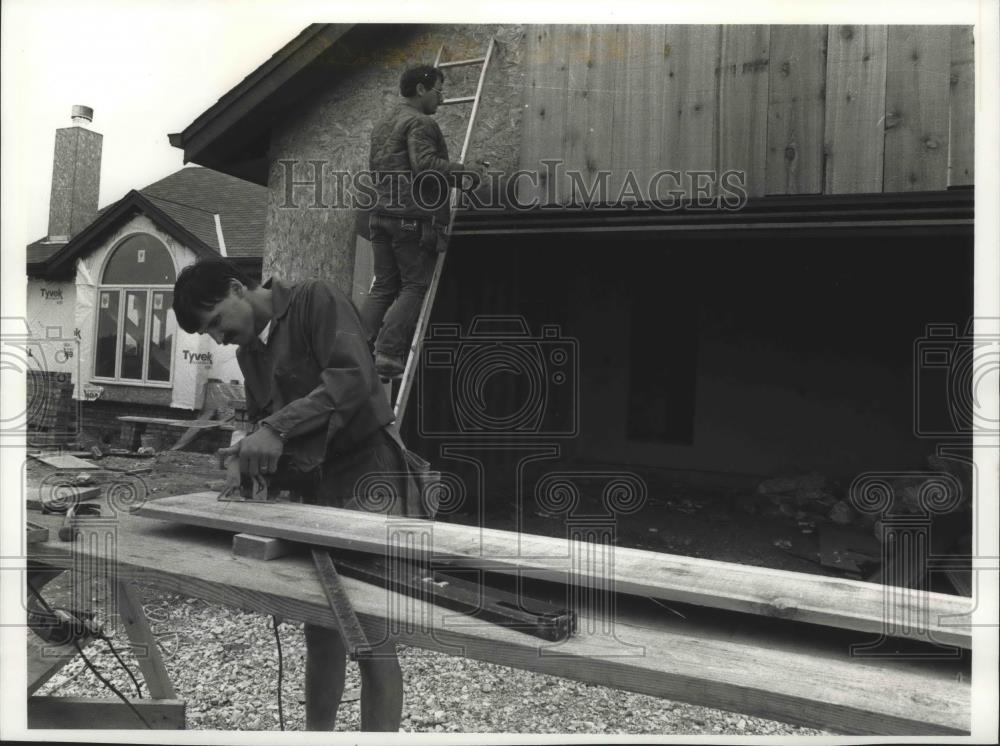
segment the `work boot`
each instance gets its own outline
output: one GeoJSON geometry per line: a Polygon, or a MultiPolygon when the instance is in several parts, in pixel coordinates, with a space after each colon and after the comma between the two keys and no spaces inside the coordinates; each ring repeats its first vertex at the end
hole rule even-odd
{"type": "Polygon", "coordinates": [[[405,363],[401,358],[378,352],[375,359],[375,367],[379,377],[391,379],[400,377],[403,373],[405,369],[405,363]]]}

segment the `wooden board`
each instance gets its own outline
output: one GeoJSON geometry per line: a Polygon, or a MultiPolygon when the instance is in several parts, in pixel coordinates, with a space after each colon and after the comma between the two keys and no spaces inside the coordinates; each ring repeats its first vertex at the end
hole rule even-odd
{"type": "Polygon", "coordinates": [[[830,26],[828,30],[825,121],[825,194],[881,192],[883,185],[885,91],[887,52],[887,30],[885,26],[830,26]]]}
{"type": "Polygon", "coordinates": [[[719,171],[735,170],[744,172],[746,193],[751,197],[763,195],[765,191],[767,144],[767,107],[769,79],[769,26],[723,25],[722,30],[719,84],[719,171]]]}
{"type": "Polygon", "coordinates": [[[206,429],[215,428],[223,428],[230,429],[234,427],[232,423],[216,420],[189,420],[136,416],[119,416],[118,420],[124,422],[143,424],[154,424],[177,427],[206,429]]]}
{"type": "MultiPolygon", "coordinates": [[[[664,92],[663,119],[664,132],[663,158],[659,168],[679,171],[682,175],[680,185],[673,185],[668,178],[660,182],[658,192],[661,199],[667,199],[667,192],[679,186],[688,200],[693,197],[696,186],[687,175],[694,170],[715,174],[718,164],[718,93],[720,73],[719,63],[721,36],[721,26],[668,26],[665,31],[664,56],[666,64],[666,75],[662,82],[664,92]]],[[[709,194],[714,195],[717,191],[712,187],[709,194]]]]}
{"type": "MultiPolygon", "coordinates": [[[[846,733],[914,734],[967,732],[970,722],[970,689],[945,662],[857,659],[850,654],[849,640],[839,637],[827,640],[814,629],[763,618],[754,626],[752,616],[716,623],[711,618],[683,619],[651,603],[644,611],[619,606],[613,636],[594,629],[594,617],[582,615],[577,636],[555,646],[511,629],[480,623],[347,577],[342,579],[370,641],[382,639],[388,628],[400,643],[626,690],[846,733]]],[[[307,557],[288,557],[268,563],[230,557],[230,538],[219,533],[123,515],[116,552],[119,574],[165,590],[270,615],[335,628],[335,623],[320,584],[307,557]]],[[[47,563],[69,568],[77,560],[68,548],[51,543],[35,553],[47,563]]],[[[82,542],[77,551],[98,551],[88,542],[82,542]]]]}
{"type": "MultiPolygon", "coordinates": [[[[572,27],[570,32],[565,125],[562,149],[566,178],[560,180],[558,202],[584,204],[602,200],[587,197],[600,173],[611,171],[613,142],[622,132],[614,121],[615,103],[619,93],[616,89],[616,75],[621,66],[622,44],[619,39],[623,33],[618,26],[591,25],[572,27]],[[570,173],[577,173],[576,189],[570,173]]],[[[611,182],[609,193],[603,201],[613,201],[619,191],[619,186],[611,182]]]]}
{"type": "Polygon", "coordinates": [[[152,632],[142,604],[141,593],[131,583],[119,581],[117,585],[116,599],[118,612],[145,681],[150,696],[157,699],[174,699],[176,695],[158,647],[158,642],[152,632]]]}
{"type": "Polygon", "coordinates": [[[790,26],[771,26],[768,101],[766,192],[770,194],[817,194],[822,192],[823,132],[825,104],[827,27],[822,25],[790,26]]]}
{"type": "Polygon", "coordinates": [[[142,506],[138,513],[147,517],[212,528],[270,536],[303,543],[385,554],[388,540],[415,541],[419,555],[439,560],[460,560],[463,565],[486,566],[495,571],[576,584],[610,583],[619,592],[868,632],[880,632],[888,626],[919,638],[923,632],[895,620],[928,616],[932,634],[940,643],[970,647],[972,638],[968,629],[940,624],[940,617],[969,615],[973,608],[967,599],[932,593],[888,593],[879,585],[625,548],[617,548],[493,529],[484,529],[413,519],[389,519],[377,514],[287,503],[261,505],[217,502],[214,492],[165,497],[142,506]],[[888,597],[897,605],[885,609],[888,597]]]}
{"type": "Polygon", "coordinates": [[[274,538],[241,533],[233,536],[232,551],[234,556],[256,559],[265,561],[279,558],[286,555],[292,551],[295,545],[289,542],[274,538]]]}
{"type": "Polygon", "coordinates": [[[39,461],[47,465],[58,469],[77,470],[99,469],[97,465],[72,455],[64,454],[55,455],[51,454],[47,455],[39,455],[34,457],[39,461]]]}
{"type": "Polygon", "coordinates": [[[887,192],[941,190],[947,186],[951,58],[950,51],[951,35],[950,28],[945,26],[889,26],[886,85],[884,176],[883,190],[887,192]]]}
{"type": "Polygon", "coordinates": [[[650,181],[657,169],[669,167],[663,163],[664,129],[664,104],[666,85],[665,27],[661,25],[636,24],[619,27],[619,44],[622,60],[617,69],[613,87],[616,93],[613,108],[614,135],[611,139],[611,183],[618,188],[631,172],[642,189],[643,198],[648,198],[650,181]]]}
{"type": "Polygon", "coordinates": [[[103,491],[101,486],[91,486],[59,485],[58,488],[52,484],[47,485],[43,484],[41,488],[37,487],[28,487],[25,492],[25,507],[31,510],[43,510],[43,502],[59,502],[65,505],[69,504],[65,495],[72,494],[73,501],[80,502],[95,500],[101,498],[103,491]]]}
{"type": "Polygon", "coordinates": [[[974,184],[975,162],[975,55],[973,27],[969,26],[951,27],[950,53],[951,57],[950,96],[949,159],[948,186],[969,185],[974,184]]]}
{"type": "Polygon", "coordinates": [[[525,105],[522,127],[520,169],[539,174],[538,187],[532,187],[528,178],[520,178],[517,183],[517,198],[521,204],[528,204],[535,199],[544,204],[557,202],[559,185],[554,181],[551,185],[545,177],[541,162],[546,159],[562,159],[568,82],[568,63],[570,26],[558,25],[531,26],[527,28],[525,105]]]}
{"type": "Polygon", "coordinates": [[[177,699],[155,700],[141,699],[129,699],[130,704],[140,713],[142,721],[122,702],[115,698],[38,696],[27,699],[27,721],[29,729],[114,729],[145,730],[147,724],[154,729],[185,729],[185,702],[177,699]]]}

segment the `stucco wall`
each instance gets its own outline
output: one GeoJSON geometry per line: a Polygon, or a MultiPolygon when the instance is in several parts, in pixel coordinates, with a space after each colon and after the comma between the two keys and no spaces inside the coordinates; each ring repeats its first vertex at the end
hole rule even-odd
{"type": "MultiPolygon", "coordinates": [[[[307,161],[322,160],[330,170],[356,171],[367,168],[370,134],[376,120],[399,100],[398,77],[410,65],[433,62],[440,45],[446,45],[445,60],[478,57],[485,52],[490,35],[495,33],[499,42],[485,82],[482,103],[467,159],[489,160],[491,167],[511,171],[517,167],[522,108],[523,70],[523,27],[508,25],[431,25],[407,27],[359,50],[353,61],[331,72],[330,83],[300,102],[273,131],[271,147],[270,191],[263,276],[274,274],[293,280],[317,276],[335,280],[345,292],[350,293],[354,268],[356,212],[352,209],[313,207],[316,190],[311,186],[293,187],[292,199],[287,201],[284,159],[295,161],[294,180],[314,179],[313,167],[307,161]]],[[[448,142],[451,158],[458,159],[470,107],[461,105],[441,108],[436,116],[448,142]]],[[[459,68],[449,72],[445,84],[447,96],[472,95],[478,68],[459,68]]],[[[334,203],[333,178],[329,178],[323,191],[324,204],[334,203]]]]}

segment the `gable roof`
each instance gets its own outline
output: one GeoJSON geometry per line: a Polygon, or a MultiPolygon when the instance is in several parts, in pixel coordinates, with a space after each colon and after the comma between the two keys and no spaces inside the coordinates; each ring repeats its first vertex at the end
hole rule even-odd
{"type": "Polygon", "coordinates": [[[267,179],[268,167],[267,151],[271,127],[295,108],[294,103],[304,94],[329,81],[336,71],[353,67],[368,54],[374,39],[383,38],[406,27],[394,24],[311,24],[280,49],[180,132],[169,135],[170,144],[183,150],[185,163],[192,162],[264,185],[267,179]]]}
{"type": "Polygon", "coordinates": [[[26,250],[28,275],[58,276],[71,273],[75,257],[91,250],[124,221],[139,213],[145,214],[170,236],[202,256],[222,253],[216,221],[217,215],[227,256],[238,261],[261,261],[263,254],[267,199],[267,189],[234,177],[203,168],[189,167],[180,170],[140,190],[132,190],[119,200],[101,209],[93,221],[67,242],[52,243],[43,238],[29,244],[26,250]]]}

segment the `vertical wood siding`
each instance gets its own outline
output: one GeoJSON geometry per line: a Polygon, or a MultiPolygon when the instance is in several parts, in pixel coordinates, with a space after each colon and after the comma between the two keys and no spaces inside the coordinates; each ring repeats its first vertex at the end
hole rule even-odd
{"type": "Polygon", "coordinates": [[[723,25],[719,75],[719,166],[720,171],[741,170],[745,172],[745,187],[749,196],[761,196],[764,192],[767,131],[768,74],[769,60],[769,26],[723,25]]]}
{"type": "Polygon", "coordinates": [[[950,90],[949,165],[949,186],[974,184],[974,121],[975,117],[974,78],[974,48],[973,29],[969,27],[951,27],[950,51],[951,61],[950,90]]]}
{"type": "MultiPolygon", "coordinates": [[[[578,171],[579,185],[593,190],[599,171],[610,171],[608,197],[639,190],[639,199],[657,198],[677,189],[692,197],[690,179],[650,181],[658,171],[743,170],[748,195],[936,190],[973,181],[974,66],[972,28],[939,26],[562,26],[527,26],[524,101],[520,164],[525,171],[539,171],[542,159],[559,160],[564,171],[553,185],[541,178],[541,202],[566,204],[575,196],[565,171],[578,171]]],[[[524,187],[518,193],[523,200],[532,191],[524,187]]]]}
{"type": "Polygon", "coordinates": [[[888,60],[886,78],[886,120],[883,190],[888,192],[937,190],[946,188],[947,183],[950,76],[950,29],[946,27],[890,26],[888,32],[888,60]]]}
{"type": "Polygon", "coordinates": [[[827,32],[825,26],[776,26],[771,28],[770,47],[766,173],[766,192],[770,194],[815,194],[823,192],[823,141],[826,89],[827,32]]]}

